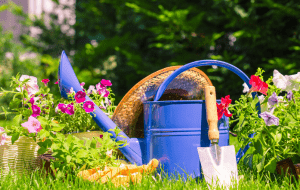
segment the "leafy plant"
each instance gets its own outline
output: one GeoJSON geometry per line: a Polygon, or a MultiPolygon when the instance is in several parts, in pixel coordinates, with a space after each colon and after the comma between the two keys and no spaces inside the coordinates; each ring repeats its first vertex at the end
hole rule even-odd
{"type": "MultiPolygon", "coordinates": [[[[32,137],[41,146],[37,153],[42,154],[51,151],[55,159],[51,166],[59,172],[57,176],[62,176],[61,172],[64,168],[77,169],[83,167],[88,167],[111,165],[115,165],[115,158],[112,154],[116,149],[127,145],[125,141],[120,141],[116,142],[109,137],[113,134],[107,132],[102,134],[102,137],[97,137],[92,140],[86,139],[83,141],[72,135],[73,132],[84,132],[95,129],[95,124],[92,119],[96,105],[93,102],[85,100],[86,92],[91,98],[110,118],[114,111],[113,101],[111,89],[108,87],[112,85],[110,81],[104,79],[95,86],[91,86],[87,91],[84,89],[76,93],[71,89],[68,95],[69,99],[55,99],[51,93],[47,85],[49,80],[44,78],[41,82],[45,84],[40,88],[37,83],[37,78],[32,76],[17,74],[17,77],[12,77],[11,86],[11,90],[5,90],[1,88],[1,98],[9,94],[13,95],[8,108],[2,106],[2,115],[14,115],[12,122],[8,125],[1,129],[1,136],[5,134],[0,143],[4,144],[6,139],[6,135],[12,136],[11,140],[12,144],[22,136],[32,137]],[[113,151],[108,154],[107,151],[113,151]],[[97,144],[102,146],[96,146],[97,144]]],[[[116,129],[112,131],[117,135],[121,132],[116,129]]],[[[81,83],[82,89],[85,83],[81,83]]]]}
{"type": "Polygon", "coordinates": [[[286,76],[281,75],[277,70],[274,70],[274,76],[269,78],[266,82],[262,82],[263,78],[263,70],[259,68],[256,74],[251,77],[250,83],[252,87],[246,95],[242,95],[241,98],[232,105],[229,108],[237,118],[236,120],[232,120],[231,123],[237,122],[237,125],[233,128],[238,135],[239,142],[243,142],[243,146],[249,143],[253,150],[253,152],[249,154],[244,158],[244,162],[257,169],[258,173],[265,170],[272,173],[275,171],[277,162],[290,157],[297,164],[300,160],[300,136],[298,131],[298,127],[300,123],[299,111],[300,97],[299,89],[300,83],[300,72],[294,75],[286,76]],[[256,96],[253,98],[250,96],[253,91],[264,93],[265,95],[256,96]],[[258,114],[258,103],[260,103],[262,113],[258,114]],[[248,138],[251,133],[255,134],[254,138],[248,138]]]}
{"type": "MultiPolygon", "coordinates": [[[[116,161],[116,158],[113,153],[119,148],[126,146],[128,144],[124,141],[115,141],[115,139],[111,139],[112,134],[107,132],[108,133],[103,133],[102,137],[95,137],[91,140],[87,138],[81,140],[75,136],[71,135],[65,136],[64,134],[57,132],[55,133],[42,129],[39,134],[41,138],[46,138],[46,140],[38,143],[40,147],[39,153],[45,153],[50,147],[52,154],[55,158],[55,160],[51,162],[51,168],[55,171],[55,175],[60,178],[65,176],[64,170],[73,171],[73,174],[75,174],[80,170],[94,168],[98,167],[102,169],[106,166],[119,166],[120,163],[116,161]]],[[[118,136],[120,131],[116,128],[112,131],[118,136]]]]}

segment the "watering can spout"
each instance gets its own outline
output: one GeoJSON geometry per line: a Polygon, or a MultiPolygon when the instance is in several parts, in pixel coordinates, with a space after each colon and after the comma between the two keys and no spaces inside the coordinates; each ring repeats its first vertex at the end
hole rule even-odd
{"type": "MultiPolygon", "coordinates": [[[[117,127],[115,123],[97,106],[95,106],[95,111],[91,114],[94,120],[101,129],[105,132],[109,132],[113,135],[111,137],[118,141],[122,140],[127,141],[128,145],[119,149],[124,155],[131,163],[135,163],[138,165],[142,165],[142,149],[144,145],[143,139],[129,138],[122,130],[118,137],[116,137],[115,133],[109,130],[117,127]],[[97,114],[94,118],[93,113],[97,114]]],[[[82,89],[73,69],[65,52],[63,50],[61,57],[58,73],[59,86],[61,95],[64,98],[68,98],[67,93],[70,92],[71,86],[76,93],[82,89]]],[[[87,95],[85,100],[92,101],[87,95]]]]}

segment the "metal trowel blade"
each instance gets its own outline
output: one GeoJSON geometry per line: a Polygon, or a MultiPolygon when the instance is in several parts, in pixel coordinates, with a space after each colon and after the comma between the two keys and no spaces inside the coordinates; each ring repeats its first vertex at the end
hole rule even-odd
{"type": "Polygon", "coordinates": [[[235,179],[238,183],[238,177],[237,164],[235,154],[235,149],[233,145],[220,147],[219,145],[215,144],[214,144],[210,147],[198,147],[198,152],[201,164],[203,174],[207,183],[214,186],[218,184],[220,187],[224,186],[228,189],[231,185],[232,187],[232,183],[235,179]]]}

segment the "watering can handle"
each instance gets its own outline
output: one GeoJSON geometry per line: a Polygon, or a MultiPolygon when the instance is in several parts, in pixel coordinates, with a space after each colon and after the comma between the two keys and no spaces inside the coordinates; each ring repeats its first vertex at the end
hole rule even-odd
{"type": "MultiPolygon", "coordinates": [[[[168,76],[158,89],[154,98],[154,101],[158,101],[171,81],[177,77],[178,75],[187,70],[194,67],[215,65],[226,68],[238,75],[239,77],[243,79],[243,80],[248,86],[250,90],[251,86],[249,83],[249,78],[246,74],[236,67],[226,62],[215,60],[201,60],[199,61],[195,61],[187,64],[174,71],[171,75],[168,76]]],[[[236,158],[237,164],[239,161],[250,147],[249,144],[242,150],[241,148],[237,153],[236,158]]],[[[255,134],[251,134],[249,137],[253,138],[255,134]]],[[[258,113],[260,113],[260,107],[258,107],[258,113]]],[[[254,94],[252,94],[253,96],[254,98],[254,94]]]]}

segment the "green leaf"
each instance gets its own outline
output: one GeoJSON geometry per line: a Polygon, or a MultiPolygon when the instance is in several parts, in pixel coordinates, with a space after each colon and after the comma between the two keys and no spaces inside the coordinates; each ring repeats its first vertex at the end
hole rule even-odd
{"type": "Polygon", "coordinates": [[[278,142],[280,142],[282,138],[282,134],[280,132],[279,134],[277,130],[277,133],[274,137],[275,142],[278,144],[280,143],[278,142]]]}
{"type": "Polygon", "coordinates": [[[213,33],[212,38],[213,42],[214,41],[218,39],[224,35],[225,33],[226,32],[222,32],[220,33],[213,33]]]}
{"type": "Polygon", "coordinates": [[[51,136],[50,135],[49,131],[45,130],[46,129],[41,129],[41,131],[39,133],[39,137],[43,139],[43,138],[47,137],[51,136]]]}
{"type": "Polygon", "coordinates": [[[252,170],[253,166],[253,154],[249,154],[245,155],[245,156],[243,161],[245,165],[248,165],[252,170]]]}
{"type": "Polygon", "coordinates": [[[60,133],[56,133],[57,139],[61,141],[64,141],[65,137],[64,135],[60,133]]]}
{"type": "Polygon", "coordinates": [[[6,4],[4,4],[0,6],[0,12],[4,11],[8,9],[8,5],[6,4]]]}
{"type": "Polygon", "coordinates": [[[237,31],[232,34],[234,37],[238,37],[242,36],[245,32],[244,30],[241,30],[237,31]]]}
{"type": "Polygon", "coordinates": [[[258,164],[256,166],[258,172],[261,172],[264,168],[264,166],[265,156],[262,156],[262,158],[258,164]]]}
{"type": "Polygon", "coordinates": [[[52,129],[50,130],[57,132],[61,131],[64,127],[64,125],[59,125],[61,126],[56,126],[52,127],[52,129]]]}
{"type": "Polygon", "coordinates": [[[48,125],[48,120],[45,118],[41,116],[39,116],[37,117],[38,121],[42,124],[40,125],[48,125]]]}
{"type": "Polygon", "coordinates": [[[12,100],[9,105],[11,109],[12,108],[19,108],[19,106],[21,102],[21,100],[17,98],[13,100],[12,100]]]}
{"type": "Polygon", "coordinates": [[[259,140],[255,140],[257,141],[253,142],[255,149],[255,153],[257,153],[263,155],[263,148],[261,142],[259,140]]]}
{"type": "Polygon", "coordinates": [[[17,115],[14,117],[12,122],[14,126],[20,126],[20,124],[22,120],[22,114],[18,114],[20,115],[17,115]]]}
{"type": "Polygon", "coordinates": [[[67,163],[71,163],[70,162],[72,158],[72,156],[68,155],[67,155],[66,159],[67,163]]]}
{"type": "Polygon", "coordinates": [[[277,162],[276,158],[273,157],[265,166],[265,170],[271,172],[269,173],[274,173],[276,168],[277,162]]]}
{"type": "Polygon", "coordinates": [[[84,158],[88,156],[88,151],[81,149],[80,149],[77,154],[76,157],[79,158],[84,158]]]}
{"type": "Polygon", "coordinates": [[[93,138],[90,145],[91,148],[96,148],[97,141],[93,138]]]}
{"type": "Polygon", "coordinates": [[[38,154],[42,155],[43,154],[46,152],[48,151],[46,150],[49,150],[44,147],[40,147],[38,151],[38,154]]]}
{"type": "Polygon", "coordinates": [[[66,142],[66,143],[63,144],[63,147],[68,151],[69,151],[70,145],[70,144],[66,142]]]}
{"type": "Polygon", "coordinates": [[[15,144],[13,143],[19,139],[19,133],[15,133],[12,135],[11,142],[12,140],[12,144],[15,144]]]}

